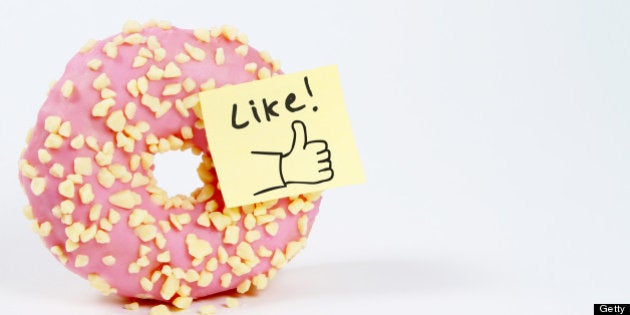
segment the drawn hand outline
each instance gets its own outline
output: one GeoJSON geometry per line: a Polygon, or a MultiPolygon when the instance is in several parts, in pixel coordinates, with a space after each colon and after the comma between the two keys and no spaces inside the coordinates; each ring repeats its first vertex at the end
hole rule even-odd
{"type": "Polygon", "coordinates": [[[293,136],[291,147],[288,152],[284,153],[277,152],[251,151],[252,154],[275,155],[279,155],[279,173],[282,183],[281,185],[265,188],[253,194],[258,195],[273,190],[285,187],[290,184],[305,184],[314,185],[332,180],[334,176],[331,160],[331,155],[327,141],[319,139],[317,140],[308,140],[306,126],[302,120],[294,120],[291,125],[293,136]]]}

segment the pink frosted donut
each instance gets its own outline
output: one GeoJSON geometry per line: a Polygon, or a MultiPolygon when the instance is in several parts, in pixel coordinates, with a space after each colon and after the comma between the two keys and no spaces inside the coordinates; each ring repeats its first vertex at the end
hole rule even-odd
{"type": "Polygon", "coordinates": [[[197,92],[264,78],[278,73],[278,62],[248,46],[247,37],[232,27],[192,30],[179,29],[164,23],[149,23],[143,26],[134,22],[127,22],[122,33],[100,41],[90,41],[70,61],[63,76],[52,88],[38,115],[36,124],[19,163],[20,179],[30,203],[24,210],[34,229],[57,259],[73,272],[88,279],[92,285],[106,294],[116,293],[122,296],[170,301],[177,307],[186,308],[193,299],[236,288],[241,293],[265,287],[268,279],[303,247],[319,207],[319,194],[314,193],[233,208],[225,208],[206,141],[197,92]],[[168,196],[153,177],[153,156],[172,150],[188,150],[203,157],[197,172],[204,185],[188,195],[168,196]]]}

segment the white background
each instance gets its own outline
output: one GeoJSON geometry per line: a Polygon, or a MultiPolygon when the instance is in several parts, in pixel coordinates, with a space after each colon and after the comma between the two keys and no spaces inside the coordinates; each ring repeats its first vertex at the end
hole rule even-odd
{"type": "MultiPolygon", "coordinates": [[[[60,76],[67,61],[88,38],[102,38],[119,31],[125,20],[167,19],[180,28],[197,28],[231,23],[248,34],[252,45],[282,60],[286,73],[329,64],[339,64],[345,96],[368,182],[364,185],[328,190],[307,248],[257,296],[244,298],[238,310],[221,310],[222,314],[593,314],[593,303],[630,303],[630,3],[622,0],[588,1],[365,1],[350,3],[339,1],[256,1],[252,4],[229,1],[36,1],[4,0],[0,2],[0,199],[3,208],[0,223],[0,305],[3,314],[142,314],[121,309],[120,299],[103,297],[80,278],[66,271],[44,248],[20,212],[26,201],[17,181],[17,159],[27,133],[45,96],[48,82],[60,76]]],[[[169,169],[167,161],[157,168],[169,169]]]]}

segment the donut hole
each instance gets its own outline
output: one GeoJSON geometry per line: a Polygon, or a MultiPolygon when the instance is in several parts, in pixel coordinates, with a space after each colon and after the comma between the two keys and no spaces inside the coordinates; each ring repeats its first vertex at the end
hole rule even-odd
{"type": "Polygon", "coordinates": [[[183,195],[187,196],[200,187],[203,187],[203,184],[197,173],[197,169],[201,161],[200,156],[192,154],[191,150],[179,151],[172,150],[162,153],[155,154],[154,160],[155,170],[154,168],[153,175],[157,182],[157,186],[164,190],[170,198],[179,195],[183,195]]]}

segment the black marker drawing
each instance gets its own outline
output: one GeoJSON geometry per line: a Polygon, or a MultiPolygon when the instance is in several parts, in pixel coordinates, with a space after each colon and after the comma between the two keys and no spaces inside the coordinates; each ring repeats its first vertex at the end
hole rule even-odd
{"type": "Polygon", "coordinates": [[[300,120],[296,120],[292,122],[293,139],[291,147],[289,151],[285,153],[279,152],[257,151],[250,151],[255,155],[273,156],[278,158],[279,180],[277,184],[263,189],[255,193],[254,196],[278,189],[286,187],[290,184],[308,184],[313,185],[332,180],[334,176],[327,142],[324,140],[308,140],[304,122],[300,120]]]}

